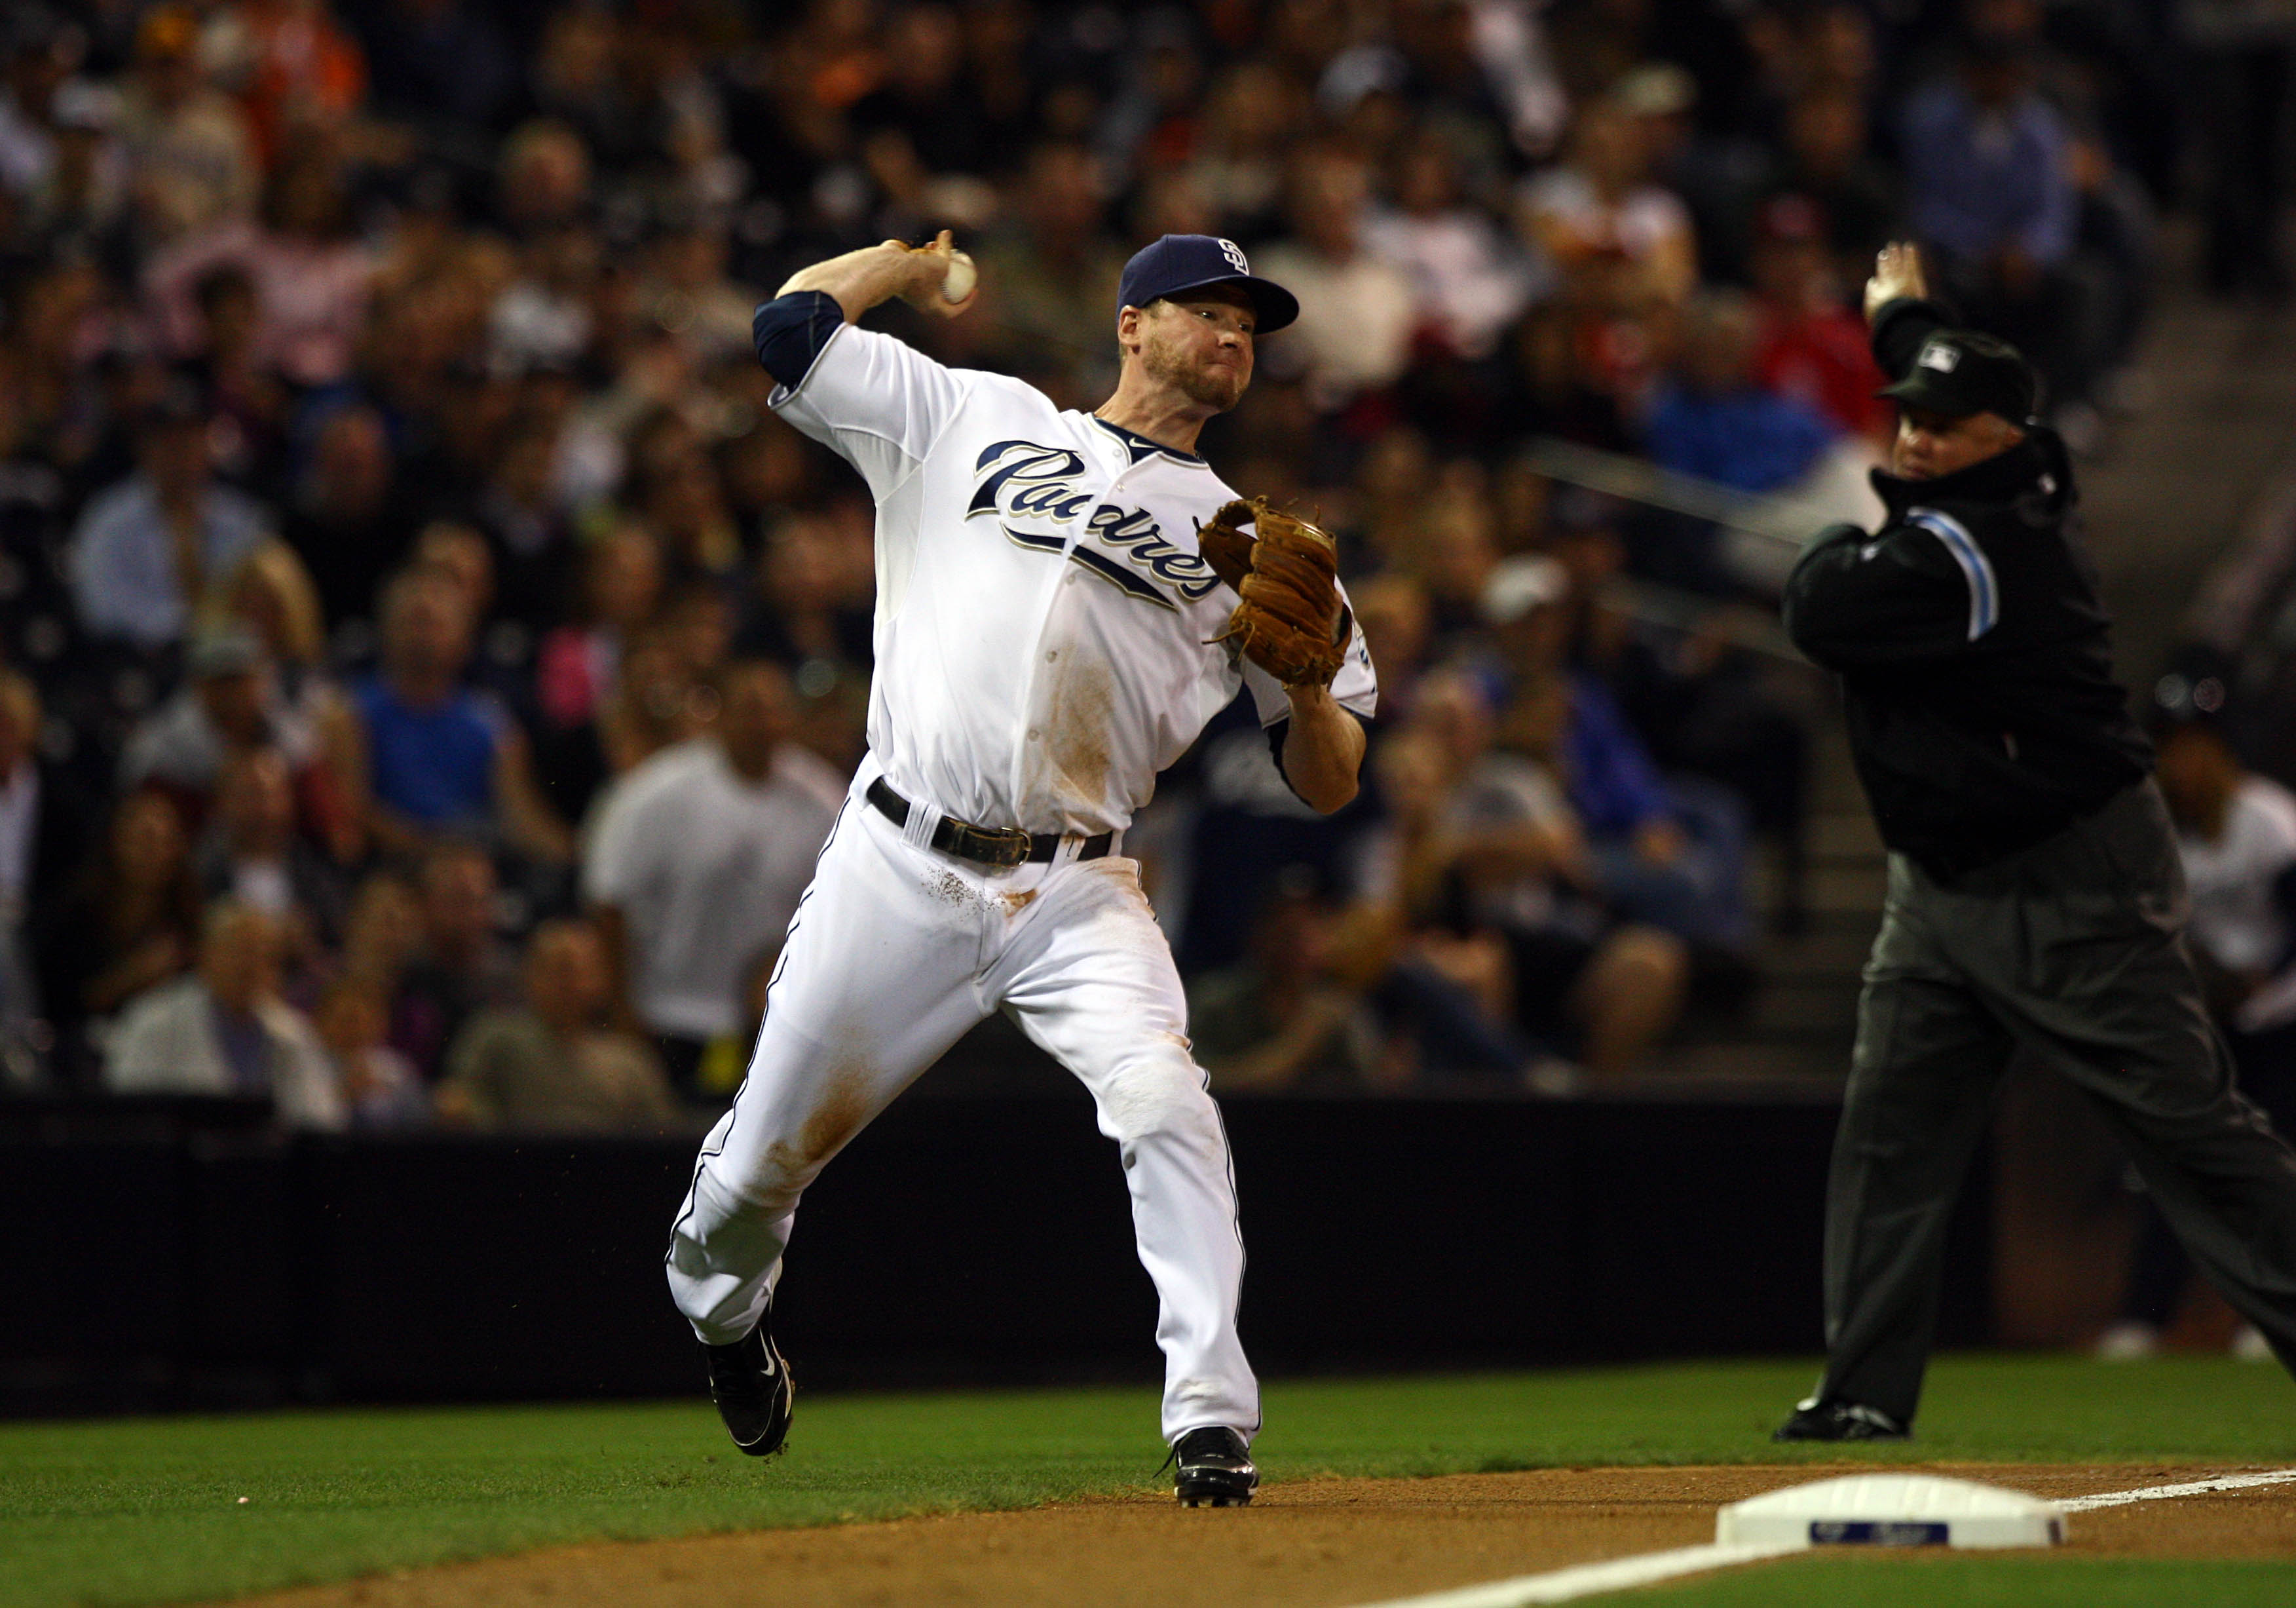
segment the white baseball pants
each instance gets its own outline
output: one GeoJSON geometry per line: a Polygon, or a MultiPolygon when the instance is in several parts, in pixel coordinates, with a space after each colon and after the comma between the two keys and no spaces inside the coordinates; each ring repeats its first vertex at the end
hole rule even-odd
{"type": "Polygon", "coordinates": [[[1095,1098],[1101,1131],[1117,1142],[1132,1201],[1137,1251],[1160,1298],[1157,1338],[1168,1362],[1160,1427],[1168,1440],[1199,1426],[1226,1425],[1250,1436],[1260,1423],[1257,1385],[1235,1330],[1243,1258],[1226,1130],[1188,1046],[1185,997],[1168,947],[1141,889],[1136,861],[1113,857],[1078,863],[1074,840],[1052,862],[996,871],[922,847],[932,812],[914,808],[909,829],[897,827],[861,796],[876,767],[865,763],[789,930],[745,1083],[704,1144],[691,1188],[676,1222],[666,1266],[674,1300],[705,1343],[731,1343],[754,1326],[770,1301],[800,1195],[832,1156],[969,1029],[999,1008],[1083,1082],[1095,1098]]]}

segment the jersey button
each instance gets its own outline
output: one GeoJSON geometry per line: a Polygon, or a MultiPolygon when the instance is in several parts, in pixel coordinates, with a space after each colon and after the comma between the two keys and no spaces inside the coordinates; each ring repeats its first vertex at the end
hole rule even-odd
{"type": "Polygon", "coordinates": [[[1039,737],[1039,729],[1031,727],[1028,729],[1026,735],[1029,740],[1034,741],[1039,737]]]}
{"type": "Polygon", "coordinates": [[[1058,650],[1048,650],[1046,655],[1046,660],[1048,663],[1056,661],[1058,657],[1058,650]]]}

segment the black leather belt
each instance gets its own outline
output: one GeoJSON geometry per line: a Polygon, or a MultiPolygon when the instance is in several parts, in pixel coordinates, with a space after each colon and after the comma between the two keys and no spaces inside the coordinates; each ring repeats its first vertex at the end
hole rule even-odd
{"type": "MultiPolygon", "coordinates": [[[[1000,867],[1052,861],[1064,840],[1061,834],[1031,834],[1019,829],[988,829],[943,816],[937,825],[930,845],[936,850],[980,864],[1000,867]]],[[[865,794],[868,801],[897,826],[906,827],[913,806],[881,777],[870,783],[865,794]]],[[[1085,839],[1075,857],[1078,860],[1093,860],[1111,853],[1114,833],[1103,833],[1085,839]]]]}

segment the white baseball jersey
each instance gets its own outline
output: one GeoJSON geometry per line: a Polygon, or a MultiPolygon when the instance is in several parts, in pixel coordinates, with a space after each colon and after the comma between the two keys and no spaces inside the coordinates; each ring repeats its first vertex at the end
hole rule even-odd
{"type": "MultiPolygon", "coordinates": [[[[1283,687],[1218,638],[1237,601],[1199,555],[1196,529],[1234,495],[1200,457],[1165,447],[1084,413],[1059,410],[1037,389],[1006,375],[948,368],[891,337],[849,325],[832,335],[797,388],[776,387],[771,406],[797,428],[846,457],[864,474],[877,502],[875,660],[868,720],[869,744],[889,783],[904,795],[977,825],[1086,834],[1123,829],[1152,792],[1155,777],[1246,685],[1264,725],[1289,716],[1283,687]]],[[[1332,692],[1342,705],[1366,717],[1375,709],[1376,681],[1359,628],[1332,692]]]]}
{"type": "MultiPolygon", "coordinates": [[[[1000,1009],[1092,1092],[1102,1131],[1119,1145],[1140,1258],[1159,1289],[1166,1439],[1214,1424],[1250,1436],[1259,1423],[1259,1391],[1235,1328],[1243,1260],[1224,1128],[1188,1046],[1185,991],[1131,858],[1083,855],[1084,837],[1120,829],[1208,720],[1249,684],[1264,724],[1289,713],[1282,687],[1217,644],[1235,602],[1198,554],[1197,528],[1234,495],[1201,461],[1053,404],[1026,383],[986,373],[950,370],[890,338],[838,324],[818,302],[796,309],[814,357],[800,384],[773,393],[783,416],[856,464],[878,501],[876,656],[869,718],[871,748],[789,929],[743,1088],[708,1139],[673,1230],[666,1272],[676,1303],[705,1342],[726,1345],[748,1334],[768,1308],[802,1193],[851,1136],[983,1016],[1000,1009]],[[987,827],[1062,834],[1052,859],[991,868],[930,849],[935,811],[987,827]],[[898,828],[865,800],[878,772],[922,809],[898,828]]],[[[1333,692],[1347,707],[1369,714],[1376,684],[1358,633],[1333,692]]],[[[760,357],[776,335],[761,312],[760,357]]]]}

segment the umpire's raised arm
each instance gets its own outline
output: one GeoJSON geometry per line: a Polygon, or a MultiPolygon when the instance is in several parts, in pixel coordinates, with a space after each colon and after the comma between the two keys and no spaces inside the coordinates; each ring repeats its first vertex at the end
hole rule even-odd
{"type": "MultiPolygon", "coordinates": [[[[1930,299],[1917,249],[1902,243],[1882,250],[1864,299],[1876,360],[1893,381],[1883,392],[1902,408],[1889,472],[1875,478],[1890,515],[1875,533],[1842,524],[1824,529],[1807,549],[1786,585],[1782,607],[1785,628],[1799,648],[1816,663],[1839,671],[1925,662],[1990,651],[2002,605],[1997,573],[1970,527],[1969,504],[2005,503],[2021,463],[1986,469],[2030,440],[2035,395],[2030,371],[2012,349],[1973,332],[1950,330],[1943,309],[1930,299]]],[[[2062,505],[2070,501],[2070,472],[2060,464],[2044,495],[2062,505]]]]}

